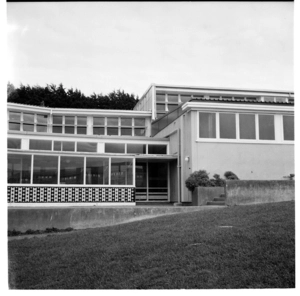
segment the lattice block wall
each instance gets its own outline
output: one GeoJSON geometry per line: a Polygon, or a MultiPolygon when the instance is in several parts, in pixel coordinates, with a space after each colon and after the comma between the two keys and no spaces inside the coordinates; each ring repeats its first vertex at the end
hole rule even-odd
{"type": "Polygon", "coordinates": [[[45,187],[23,186],[8,186],[8,190],[7,194],[9,203],[56,203],[60,202],[63,203],[92,202],[90,203],[99,202],[135,202],[135,188],[124,188],[82,187],[45,187]]]}

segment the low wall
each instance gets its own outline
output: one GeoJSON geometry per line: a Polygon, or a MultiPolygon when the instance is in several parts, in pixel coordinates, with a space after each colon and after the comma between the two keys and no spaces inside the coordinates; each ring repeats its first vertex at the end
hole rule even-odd
{"type": "Polygon", "coordinates": [[[216,198],[220,197],[220,195],[225,193],[224,187],[196,187],[193,192],[192,195],[192,205],[195,206],[199,206],[206,205],[208,201],[212,201],[215,197],[216,198]]]}
{"type": "Polygon", "coordinates": [[[244,180],[233,180],[231,181],[227,180],[226,182],[225,191],[226,197],[225,201],[227,205],[241,205],[262,203],[266,203],[286,201],[295,200],[295,182],[290,180],[275,180],[271,181],[251,180],[246,181],[244,180]]]}
{"type": "Polygon", "coordinates": [[[158,216],[178,213],[196,211],[200,209],[199,207],[176,207],[172,206],[168,207],[138,207],[133,207],[86,207],[82,208],[70,207],[34,208],[8,208],[8,230],[14,230],[24,232],[29,229],[34,230],[43,230],[54,227],[60,229],[64,229],[70,227],[74,229],[82,229],[109,226],[158,216]]]}

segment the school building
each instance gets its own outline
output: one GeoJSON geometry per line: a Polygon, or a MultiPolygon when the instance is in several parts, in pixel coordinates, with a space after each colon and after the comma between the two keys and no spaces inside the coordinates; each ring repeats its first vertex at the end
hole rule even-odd
{"type": "Polygon", "coordinates": [[[192,172],[202,169],[213,175],[218,173],[222,178],[225,171],[232,171],[242,180],[282,180],[294,172],[294,93],[286,91],[235,89],[160,85],[152,84],[141,98],[133,110],[111,110],[54,108],[8,103],[8,173],[8,206],[74,206],[132,205],[155,202],[188,205],[191,201],[191,194],[185,186],[185,181],[192,172]]]}

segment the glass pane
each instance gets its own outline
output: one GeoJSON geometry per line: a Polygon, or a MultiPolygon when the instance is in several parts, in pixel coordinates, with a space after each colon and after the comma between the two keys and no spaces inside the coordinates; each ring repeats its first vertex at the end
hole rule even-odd
{"type": "Polygon", "coordinates": [[[47,126],[45,125],[37,125],[36,128],[37,130],[35,131],[40,132],[47,132],[47,126]]]}
{"type": "Polygon", "coordinates": [[[32,124],[27,124],[23,123],[23,131],[29,131],[33,132],[34,130],[34,125],[32,124]]]}
{"type": "Polygon", "coordinates": [[[107,135],[118,135],[118,128],[109,128],[108,126],[107,131],[107,135]]]}
{"type": "Polygon", "coordinates": [[[93,158],[87,157],[86,160],[86,184],[99,184],[101,185],[108,184],[108,180],[109,164],[108,158],[93,158]]]}
{"type": "Polygon", "coordinates": [[[37,114],[37,122],[40,123],[48,123],[48,115],[45,115],[37,114]]]}
{"type": "Polygon", "coordinates": [[[156,94],[156,101],[159,102],[164,102],[165,100],[165,94],[156,94]]]}
{"type": "Polygon", "coordinates": [[[52,150],[52,141],[50,140],[33,140],[31,139],[29,143],[29,149],[32,150],[52,150]]]}
{"type": "Polygon", "coordinates": [[[62,142],[60,141],[54,141],[54,145],[53,150],[56,151],[62,151],[62,142]]]}
{"type": "Polygon", "coordinates": [[[107,120],[107,125],[110,126],[118,126],[118,118],[116,117],[117,118],[113,117],[108,117],[107,120]]]}
{"type": "Polygon", "coordinates": [[[132,126],[132,119],[130,118],[121,118],[121,126],[132,126]]]}
{"type": "Polygon", "coordinates": [[[272,115],[259,115],[259,139],[264,140],[273,140],[275,139],[274,122],[274,116],[272,115]]]}
{"type": "Polygon", "coordinates": [[[65,116],[65,124],[68,125],[74,125],[75,123],[75,117],[73,116],[65,116]]]}
{"type": "Polygon", "coordinates": [[[77,125],[87,125],[87,117],[85,116],[77,116],[77,125]]]}
{"type": "Polygon", "coordinates": [[[136,187],[147,187],[147,164],[145,163],[140,162],[139,164],[137,161],[136,166],[136,187]]]}
{"type": "Polygon", "coordinates": [[[77,134],[86,134],[87,132],[87,128],[85,127],[77,127],[77,134]]]}
{"type": "Polygon", "coordinates": [[[20,123],[11,123],[10,121],[9,126],[9,130],[13,130],[20,131],[20,123]]]}
{"type": "Polygon", "coordinates": [[[105,133],[105,128],[103,127],[94,127],[93,130],[93,134],[96,135],[104,135],[105,133]]]}
{"type": "Polygon", "coordinates": [[[191,96],[183,95],[181,95],[181,102],[185,103],[186,102],[190,100],[191,98],[191,96]]]}
{"type": "Polygon", "coordinates": [[[9,138],[7,140],[7,148],[12,149],[21,149],[21,139],[17,139],[9,138]]]}
{"type": "Polygon", "coordinates": [[[264,101],[267,102],[274,102],[274,97],[264,97],[264,101]]]}
{"type": "Polygon", "coordinates": [[[111,158],[111,185],[133,185],[133,160],[131,159],[111,158]]]}
{"type": "Polygon", "coordinates": [[[8,154],[8,183],[22,184],[26,184],[30,183],[31,169],[31,155],[26,155],[8,154]]]}
{"type": "Polygon", "coordinates": [[[62,116],[53,116],[53,124],[62,124],[63,123],[62,120],[62,116]]]}
{"type": "Polygon", "coordinates": [[[127,136],[132,136],[132,128],[121,128],[121,134],[122,136],[129,135],[127,136]]]}
{"type": "Polygon", "coordinates": [[[286,102],[286,98],[282,97],[276,97],[276,102],[286,102]]]}
{"type": "Polygon", "coordinates": [[[219,123],[220,131],[220,138],[231,139],[235,139],[236,137],[236,125],[235,114],[221,113],[220,114],[220,125],[219,123]]]}
{"type": "Polygon", "coordinates": [[[77,143],[77,152],[97,152],[97,143],[78,142],[77,143]]]}
{"type": "Polygon", "coordinates": [[[65,126],[65,134],[74,134],[75,129],[74,126],[65,126]]]}
{"type": "Polygon", "coordinates": [[[156,104],[156,109],[161,111],[165,111],[165,104],[156,104]]]}
{"type": "Polygon", "coordinates": [[[199,120],[200,124],[199,131],[199,137],[202,138],[216,138],[216,114],[214,113],[199,113],[199,120]]]}
{"type": "Polygon", "coordinates": [[[21,118],[21,113],[15,112],[9,112],[9,120],[11,121],[15,121],[20,122],[21,118]]]}
{"type": "Polygon", "coordinates": [[[102,117],[93,117],[93,125],[105,125],[105,121],[103,120],[106,118],[102,117]]]}
{"type": "Polygon", "coordinates": [[[52,132],[55,133],[62,133],[62,126],[53,126],[52,128],[52,132]]]}
{"type": "Polygon", "coordinates": [[[23,121],[26,122],[34,123],[34,114],[23,113],[23,121]]]}
{"type": "Polygon", "coordinates": [[[67,142],[62,142],[62,151],[75,151],[75,142],[69,142],[65,141],[67,142]]]}
{"type": "Polygon", "coordinates": [[[149,185],[150,189],[151,187],[158,188],[156,187],[164,188],[168,187],[168,168],[167,163],[148,163],[149,177],[149,185]]]}
{"type": "Polygon", "coordinates": [[[135,118],[134,121],[134,125],[137,126],[145,126],[145,119],[143,118],[135,118]]]}
{"type": "Polygon", "coordinates": [[[178,102],[178,95],[174,95],[168,94],[168,102],[178,102]]]}
{"type": "Polygon", "coordinates": [[[121,143],[105,143],[105,153],[125,153],[125,144],[121,143]]]}
{"type": "Polygon", "coordinates": [[[179,105],[170,105],[169,103],[168,108],[169,112],[174,110],[179,107],[177,106],[179,105]]]}
{"type": "Polygon", "coordinates": [[[58,156],[55,156],[35,155],[34,158],[33,182],[33,184],[57,184],[58,168],[58,156]]]}
{"type": "Polygon", "coordinates": [[[144,144],[127,144],[127,153],[140,154],[146,154],[146,145],[144,144]]]}
{"type": "Polygon", "coordinates": [[[284,140],[289,140],[293,141],[294,139],[294,116],[283,116],[283,122],[284,136],[284,140]]]}
{"type": "Polygon", "coordinates": [[[148,147],[148,154],[167,154],[167,146],[165,145],[159,145],[149,144],[148,147]]]}
{"type": "Polygon", "coordinates": [[[145,136],[145,129],[135,128],[134,131],[134,135],[137,136],[145,136]]]}
{"type": "Polygon", "coordinates": [[[239,114],[239,121],[240,135],[240,139],[256,139],[255,124],[255,115],[253,114],[239,114]]]}
{"type": "Polygon", "coordinates": [[[83,174],[84,168],[83,170],[84,163],[84,159],[83,157],[79,157],[61,156],[60,167],[60,184],[83,184],[83,174]]]}

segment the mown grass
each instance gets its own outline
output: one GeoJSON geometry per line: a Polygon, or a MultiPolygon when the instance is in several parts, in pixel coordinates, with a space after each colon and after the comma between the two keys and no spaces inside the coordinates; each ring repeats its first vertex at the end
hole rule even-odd
{"type": "Polygon", "coordinates": [[[248,206],[241,206],[178,214],[109,227],[76,231],[58,236],[43,237],[10,241],[8,245],[9,257],[9,284],[11,289],[196,289],[245,288],[295,288],[295,202],[277,203],[248,206]]]}

